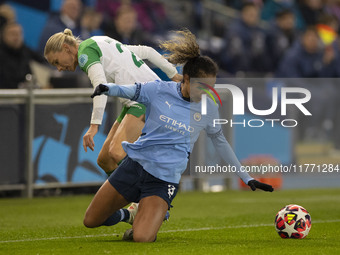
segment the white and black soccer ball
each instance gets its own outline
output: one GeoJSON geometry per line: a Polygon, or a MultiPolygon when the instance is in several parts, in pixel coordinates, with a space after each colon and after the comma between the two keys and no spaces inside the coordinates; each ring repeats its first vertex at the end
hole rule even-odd
{"type": "Polygon", "coordinates": [[[307,210],[301,206],[292,204],[284,207],[278,212],[275,218],[275,228],[281,238],[288,238],[301,239],[305,238],[308,234],[311,228],[311,217],[307,210]]]}

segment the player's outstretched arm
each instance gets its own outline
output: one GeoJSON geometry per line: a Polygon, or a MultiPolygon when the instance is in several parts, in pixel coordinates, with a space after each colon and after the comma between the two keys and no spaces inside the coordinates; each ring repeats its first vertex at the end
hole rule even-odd
{"type": "Polygon", "coordinates": [[[235,166],[238,170],[236,173],[244,182],[246,184],[254,191],[257,189],[261,189],[262,190],[271,192],[274,190],[272,186],[264,183],[262,183],[252,178],[246,171],[242,171],[241,169],[241,165],[234,152],[229,144],[225,138],[221,130],[220,131],[213,135],[209,135],[219,155],[223,158],[225,162],[233,166],[235,166]]]}
{"type": "Polygon", "coordinates": [[[169,62],[160,54],[154,49],[152,47],[141,45],[137,46],[133,45],[126,45],[127,48],[131,51],[135,53],[139,58],[150,61],[153,64],[162,70],[168,77],[174,81],[179,82],[183,79],[178,75],[177,70],[173,65],[169,62]]]}
{"type": "MultiPolygon", "coordinates": [[[[94,138],[98,131],[98,127],[102,124],[103,117],[108,97],[104,96],[94,98],[93,103],[93,110],[92,110],[90,127],[87,131],[83,137],[83,147],[85,152],[87,152],[87,147],[93,151],[95,146],[94,138]]],[[[107,83],[104,70],[100,63],[96,63],[92,65],[89,62],[90,66],[88,70],[87,74],[94,88],[99,84],[107,83]]],[[[83,71],[87,71],[83,68],[82,69],[83,71]]]]}
{"type": "Polygon", "coordinates": [[[126,85],[122,86],[112,83],[108,83],[106,84],[100,84],[97,86],[96,87],[92,95],[91,94],[91,98],[95,98],[93,97],[101,95],[114,96],[121,97],[131,99],[135,96],[136,90],[136,85],[126,85]]]}

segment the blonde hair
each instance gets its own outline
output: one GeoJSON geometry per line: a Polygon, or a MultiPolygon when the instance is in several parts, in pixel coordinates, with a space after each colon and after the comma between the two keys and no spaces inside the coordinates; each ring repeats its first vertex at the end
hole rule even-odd
{"type": "Polygon", "coordinates": [[[62,45],[65,43],[72,46],[75,46],[81,42],[82,41],[78,38],[80,37],[75,37],[70,29],[66,28],[63,32],[60,32],[55,34],[50,37],[46,43],[44,51],[44,56],[46,57],[49,53],[53,52],[60,52],[62,49],[62,45]]]}
{"type": "Polygon", "coordinates": [[[172,40],[162,42],[159,47],[171,53],[165,55],[169,62],[176,64],[184,64],[189,60],[200,56],[200,52],[199,45],[197,44],[195,35],[191,33],[188,29],[184,29],[179,31],[175,31],[175,35],[176,34],[172,40]]]}

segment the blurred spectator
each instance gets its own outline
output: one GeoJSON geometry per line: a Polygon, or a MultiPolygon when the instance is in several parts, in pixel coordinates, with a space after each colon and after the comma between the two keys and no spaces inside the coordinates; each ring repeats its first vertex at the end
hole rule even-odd
{"type": "Polygon", "coordinates": [[[44,48],[46,43],[50,36],[58,32],[62,32],[66,28],[70,28],[75,36],[81,36],[81,29],[79,21],[81,13],[82,8],[82,4],[81,0],[65,0],[61,8],[60,13],[51,14],[43,30],[40,39],[39,48],[39,52],[43,55],[44,48]]]}
{"type": "Polygon", "coordinates": [[[244,3],[242,2],[244,1],[236,0],[224,0],[220,2],[223,2],[225,5],[237,10],[241,10],[244,3]]]}
{"type": "Polygon", "coordinates": [[[270,71],[273,72],[278,68],[278,64],[286,50],[292,46],[296,39],[295,20],[294,13],[287,9],[288,10],[283,10],[277,13],[275,21],[272,25],[268,32],[266,41],[267,47],[267,53],[271,60],[271,67],[270,71]]]}
{"type": "Polygon", "coordinates": [[[105,16],[112,17],[117,10],[120,6],[122,4],[131,4],[131,1],[129,0],[98,0],[96,3],[96,10],[101,13],[105,16]]]}
{"type": "Polygon", "coordinates": [[[318,29],[321,38],[323,38],[323,43],[325,46],[325,50],[330,56],[335,50],[335,57],[334,62],[331,66],[332,68],[328,69],[327,77],[333,77],[337,79],[326,79],[327,83],[333,82],[333,86],[332,97],[328,97],[327,100],[333,99],[334,103],[327,113],[328,115],[332,114],[331,119],[332,126],[331,140],[334,145],[335,151],[339,156],[340,146],[340,136],[338,131],[340,127],[340,104],[337,98],[340,92],[339,84],[340,72],[340,43],[338,34],[339,28],[339,19],[335,16],[337,13],[337,8],[339,12],[340,3],[336,3],[339,1],[327,1],[328,3],[332,2],[332,9],[329,4],[326,8],[328,8],[327,14],[322,15],[319,20],[318,29]]]}
{"type": "Polygon", "coordinates": [[[120,6],[125,5],[129,5],[133,7],[136,12],[137,18],[138,23],[143,31],[152,34],[164,34],[167,29],[168,31],[171,27],[171,22],[167,15],[164,5],[163,1],[157,0],[145,0],[141,1],[137,0],[102,0],[97,2],[97,10],[109,17],[114,17],[120,6]]]}
{"type": "Polygon", "coordinates": [[[163,1],[159,0],[145,0],[143,1],[134,1],[133,5],[137,12],[138,16],[138,20],[141,25],[143,29],[153,34],[164,34],[168,30],[172,28],[171,22],[167,15],[164,5],[163,1]]]}
{"type": "Polygon", "coordinates": [[[334,42],[337,40],[338,36],[337,32],[339,28],[339,23],[337,19],[333,16],[328,14],[321,14],[319,18],[319,22],[316,27],[317,27],[318,34],[324,47],[324,51],[323,60],[324,64],[327,65],[327,69],[323,72],[322,77],[339,77],[340,72],[339,63],[339,54],[337,54],[337,46],[334,42]]]}
{"type": "Polygon", "coordinates": [[[323,7],[323,0],[300,0],[299,2],[298,0],[298,5],[301,15],[303,18],[306,27],[314,25],[316,25],[319,19],[319,17],[323,12],[324,14],[323,7]]]}
{"type": "Polygon", "coordinates": [[[144,35],[143,31],[139,29],[137,19],[137,14],[134,8],[130,5],[124,4],[119,7],[116,12],[113,19],[105,24],[104,24],[103,28],[105,35],[115,39],[125,44],[135,45],[142,44],[146,44],[145,42],[144,35]]]}
{"type": "Polygon", "coordinates": [[[82,29],[81,34],[81,38],[84,39],[92,37],[90,36],[103,35],[104,32],[100,29],[100,28],[103,18],[102,14],[98,12],[91,8],[87,7],[84,11],[81,17],[81,27],[82,29]]]}
{"type": "Polygon", "coordinates": [[[0,4],[0,29],[8,22],[14,22],[16,19],[16,15],[14,10],[10,5],[6,4],[0,4]]]}
{"type": "Polygon", "coordinates": [[[222,67],[229,72],[234,73],[239,71],[250,72],[264,72],[268,70],[269,59],[265,47],[265,34],[263,29],[259,25],[259,9],[254,3],[246,3],[243,7],[240,14],[240,18],[230,25],[225,37],[226,47],[225,51],[222,55],[222,67]]]}
{"type": "Polygon", "coordinates": [[[338,156],[340,151],[340,132],[339,134],[340,126],[340,102],[338,99],[338,95],[340,95],[340,88],[339,84],[340,72],[340,40],[338,36],[337,39],[329,46],[326,48],[331,48],[335,50],[335,54],[336,56],[334,62],[333,66],[332,64],[333,69],[331,69],[329,74],[330,76],[336,78],[334,79],[327,79],[328,82],[333,82],[334,89],[333,94],[334,100],[335,102],[330,112],[333,116],[332,129],[332,136],[330,140],[333,142],[336,155],[338,156]]]}
{"type": "MultiPolygon", "coordinates": [[[[321,42],[315,27],[308,27],[301,37],[292,48],[287,51],[279,65],[276,76],[282,78],[316,78],[331,77],[332,73],[336,64],[336,55],[334,50],[325,50],[321,42]]],[[[323,139],[328,135],[334,113],[335,97],[335,93],[333,83],[328,79],[321,80],[319,79],[288,79],[289,83],[298,82],[298,87],[305,87],[312,93],[312,99],[307,103],[307,107],[313,116],[301,116],[299,133],[303,138],[308,140],[323,139]]],[[[287,86],[294,86],[294,84],[287,84],[287,86]]]]}
{"type": "Polygon", "coordinates": [[[8,22],[14,22],[16,19],[16,14],[14,10],[10,5],[6,4],[0,4],[0,17],[8,22]]]}
{"type": "MultiPolygon", "coordinates": [[[[324,3],[325,4],[324,9],[325,13],[326,13],[333,16],[337,19],[338,22],[340,22],[340,1],[338,0],[325,0],[324,3]]],[[[336,31],[339,32],[340,32],[340,31],[336,31]]]]}
{"type": "Polygon", "coordinates": [[[26,75],[31,74],[30,63],[33,60],[42,63],[46,63],[45,59],[42,56],[26,47],[24,44],[22,26],[14,22],[6,23],[1,31],[1,35],[2,41],[0,47],[0,58],[3,64],[0,67],[0,88],[4,88],[13,89],[17,88],[21,82],[25,82],[26,75]]]}
{"type": "Polygon", "coordinates": [[[329,65],[335,58],[335,52],[325,52],[323,47],[322,47],[318,33],[315,27],[308,27],[302,35],[300,39],[288,50],[287,50],[280,63],[276,72],[276,77],[285,78],[306,78],[325,77],[330,67],[329,65]]]}
{"type": "Polygon", "coordinates": [[[285,10],[289,10],[294,14],[295,18],[295,28],[299,30],[300,30],[304,29],[305,23],[302,16],[296,3],[296,0],[265,0],[263,8],[262,6],[261,15],[261,19],[265,21],[271,22],[276,18],[276,14],[280,12],[285,10]]]}
{"type": "Polygon", "coordinates": [[[337,33],[339,29],[339,24],[340,21],[334,15],[326,13],[323,13],[323,14],[319,16],[318,24],[323,24],[329,26],[333,31],[337,33]]]}
{"type": "Polygon", "coordinates": [[[317,26],[317,30],[322,42],[326,47],[331,46],[333,42],[337,39],[337,32],[339,29],[339,23],[337,19],[332,15],[326,14],[321,14],[319,18],[317,26]]]}
{"type": "Polygon", "coordinates": [[[225,5],[238,10],[241,10],[244,4],[250,3],[254,3],[256,5],[260,8],[262,8],[264,2],[269,1],[267,0],[264,1],[260,0],[212,0],[214,1],[224,3],[225,5]]]}

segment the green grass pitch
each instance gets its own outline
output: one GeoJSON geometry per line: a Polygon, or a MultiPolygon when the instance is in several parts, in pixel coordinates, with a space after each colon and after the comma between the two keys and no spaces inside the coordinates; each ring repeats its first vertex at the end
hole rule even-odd
{"type": "Polygon", "coordinates": [[[276,191],[272,193],[244,191],[230,191],[219,193],[203,193],[197,192],[179,193],[173,203],[174,207],[171,211],[170,221],[163,224],[155,243],[145,244],[121,241],[122,234],[130,226],[124,222],[112,227],[102,227],[94,229],[86,229],[82,224],[83,215],[93,195],[81,196],[72,196],[26,199],[0,199],[0,254],[129,254],[303,254],[340,254],[340,189],[327,189],[319,190],[312,190],[276,191]],[[282,239],[277,234],[273,225],[275,215],[284,205],[293,203],[301,205],[310,212],[312,219],[312,228],[307,238],[302,240],[282,239]]]}

